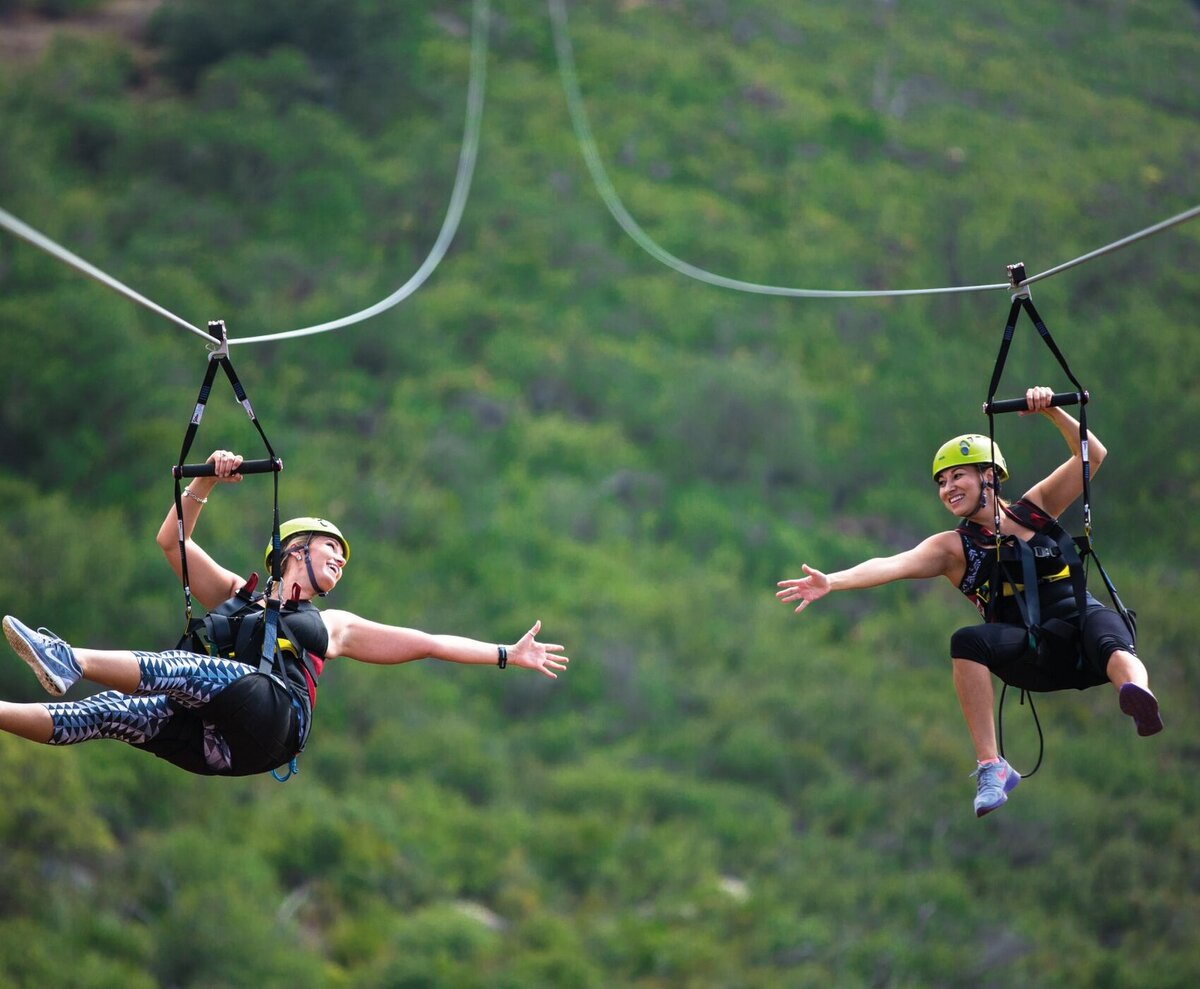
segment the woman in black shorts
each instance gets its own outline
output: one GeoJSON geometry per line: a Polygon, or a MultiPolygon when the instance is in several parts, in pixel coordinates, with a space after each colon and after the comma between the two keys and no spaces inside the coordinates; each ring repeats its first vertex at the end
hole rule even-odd
{"type": "MultiPolygon", "coordinates": [[[[319,676],[326,661],[343,657],[373,664],[397,664],[427,657],[464,664],[523,667],[553,678],[568,664],[561,645],[538,643],[539,621],[513,645],[503,645],[372,622],[347,611],[316,608],[312,601],[338,585],[349,557],[349,543],[334,524],[316,517],[292,519],[280,526],[281,575],[277,638],[281,647],[277,664],[268,671],[258,671],[265,616],[264,601],[239,575],[219,565],[191,538],[199,514],[218,484],[240,481],[241,456],[219,450],[209,457],[216,474],[192,480],[183,498],[183,528],[192,596],[208,610],[209,655],[183,649],[153,652],[74,648],[45,629],[33,630],[9,615],[3,619],[4,632],[16,652],[31,666],[48,693],[61,697],[81,678],[109,689],[77,701],[32,704],[0,702],[0,730],[41,743],[63,745],[103,738],[118,739],[201,775],[249,775],[274,770],[291,762],[307,740],[319,676]]],[[[179,517],[172,505],[156,540],[177,574],[181,574],[179,517]]],[[[270,573],[272,549],[268,547],[266,564],[270,573]]]]}
{"type": "MultiPolygon", "coordinates": [[[[804,564],[805,577],[780,581],[776,597],[787,603],[798,601],[797,613],[829,592],[872,587],[903,579],[946,577],[981,609],[990,622],[961,629],[951,638],[953,681],[976,752],[977,793],[973,804],[978,817],[999,808],[1021,778],[998,753],[993,712],[993,672],[1012,685],[1032,690],[1081,689],[1110,681],[1117,690],[1120,709],[1134,720],[1139,736],[1153,735],[1163,729],[1158,703],[1149,689],[1147,670],[1135,652],[1133,631],[1121,616],[1086,594],[1081,609],[1068,568],[1056,547],[1057,516],[1082,494],[1082,462],[1078,421],[1050,403],[1052,389],[1034,386],[1026,392],[1027,413],[1040,413],[1052,421],[1071,448],[1071,457],[1012,504],[1001,499],[1000,534],[1011,547],[1027,555],[1036,575],[1039,635],[1031,639],[1019,590],[1000,578],[995,548],[995,507],[991,500],[1009,474],[1002,455],[985,436],[970,434],[950,439],[936,453],[932,470],[941,502],[961,521],[957,529],[935,534],[909,550],[893,556],[868,560],[848,569],[826,574],[804,564]]],[[[1097,470],[1107,451],[1089,431],[1089,463],[1097,470]]]]}

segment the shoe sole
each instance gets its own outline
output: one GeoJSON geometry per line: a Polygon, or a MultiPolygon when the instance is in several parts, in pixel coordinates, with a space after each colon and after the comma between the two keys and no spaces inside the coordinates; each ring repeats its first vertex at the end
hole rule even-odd
{"type": "Polygon", "coordinates": [[[36,651],[9,616],[5,616],[3,620],[4,633],[10,645],[20,658],[28,664],[45,690],[53,696],[63,696],[66,692],[64,682],[48,670],[43,664],[36,651]]]}
{"type": "Polygon", "coordinates": [[[977,818],[980,818],[1003,806],[1007,801],[1009,793],[1020,783],[1022,778],[1020,774],[1009,765],[1009,773],[1006,780],[1001,800],[992,806],[976,809],[977,818]]]}
{"type": "Polygon", "coordinates": [[[1154,735],[1162,731],[1164,726],[1161,717],[1157,700],[1150,692],[1133,683],[1126,683],[1119,690],[1119,704],[1121,712],[1134,719],[1138,736],[1145,737],[1154,735]]]}

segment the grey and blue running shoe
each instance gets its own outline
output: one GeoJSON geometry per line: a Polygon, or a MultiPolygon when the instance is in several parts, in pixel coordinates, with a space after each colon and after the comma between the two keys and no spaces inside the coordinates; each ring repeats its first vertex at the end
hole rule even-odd
{"type": "Polygon", "coordinates": [[[1008,800],[1008,795],[1021,781],[1021,775],[1002,758],[998,762],[985,765],[979,765],[973,775],[977,780],[977,792],[974,802],[976,816],[981,817],[1001,807],[1008,800]]]}
{"type": "Polygon", "coordinates": [[[11,616],[5,616],[2,623],[5,635],[13,649],[32,669],[47,692],[55,696],[61,696],[82,677],[82,671],[70,646],[60,638],[45,628],[31,629],[11,616]]]}
{"type": "Polygon", "coordinates": [[[1131,682],[1127,682],[1119,689],[1119,705],[1122,712],[1134,719],[1138,736],[1150,736],[1162,731],[1164,727],[1157,700],[1151,692],[1131,682]]]}

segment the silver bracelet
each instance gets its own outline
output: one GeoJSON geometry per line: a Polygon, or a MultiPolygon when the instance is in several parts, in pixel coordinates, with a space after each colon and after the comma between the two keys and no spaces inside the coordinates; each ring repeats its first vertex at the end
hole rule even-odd
{"type": "Polygon", "coordinates": [[[182,493],[193,500],[202,505],[207,504],[208,498],[206,497],[202,498],[191,492],[189,487],[184,487],[182,493]]]}

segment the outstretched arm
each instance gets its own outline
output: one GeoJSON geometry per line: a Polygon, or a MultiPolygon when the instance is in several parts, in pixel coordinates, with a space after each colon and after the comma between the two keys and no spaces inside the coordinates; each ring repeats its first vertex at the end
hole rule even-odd
{"type": "MultiPolygon", "coordinates": [[[[193,596],[207,609],[212,609],[232,596],[245,583],[240,576],[216,563],[191,537],[201,511],[210,494],[219,483],[239,483],[243,476],[234,472],[243,460],[242,456],[226,451],[215,451],[206,461],[215,464],[216,476],[191,479],[182,498],[184,535],[186,543],[189,583],[193,596]]],[[[177,510],[172,504],[156,536],[156,541],[177,576],[182,577],[177,510]]]]}
{"type": "MultiPolygon", "coordinates": [[[[418,630],[374,622],[345,611],[328,610],[321,613],[331,636],[326,658],[344,657],[372,664],[397,664],[427,658],[472,665],[497,665],[499,657],[497,644],[451,635],[431,634],[418,630]]],[[[508,665],[536,670],[551,678],[557,678],[557,671],[565,670],[569,659],[560,655],[563,645],[542,643],[535,640],[542,623],[538,620],[515,644],[505,646],[508,665]]]]}
{"type": "Polygon", "coordinates": [[[809,604],[833,591],[864,589],[904,579],[921,579],[944,576],[956,583],[960,581],[965,564],[958,535],[951,531],[931,536],[910,550],[888,557],[870,559],[848,569],[827,574],[803,564],[806,577],[779,581],[776,597],[784,603],[799,602],[795,610],[798,614],[809,604]]]}
{"type": "MultiPolygon", "coordinates": [[[[1061,408],[1048,406],[1053,390],[1043,386],[1035,386],[1026,391],[1028,410],[1020,415],[1040,414],[1051,420],[1062,435],[1071,451],[1071,457],[1027,491],[1024,497],[1056,517],[1082,494],[1082,457],[1079,422],[1061,408]]],[[[1106,448],[1089,429],[1087,435],[1090,470],[1096,472],[1107,455],[1106,448]]]]}

